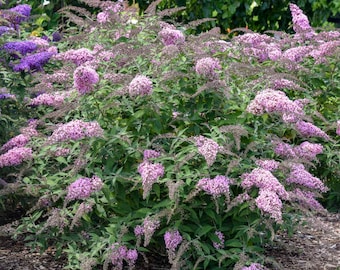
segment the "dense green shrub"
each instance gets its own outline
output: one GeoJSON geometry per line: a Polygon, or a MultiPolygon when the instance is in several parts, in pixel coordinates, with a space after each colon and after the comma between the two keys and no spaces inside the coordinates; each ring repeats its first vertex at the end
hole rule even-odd
{"type": "MultiPolygon", "coordinates": [[[[16,232],[23,233],[32,246],[44,249],[51,245],[68,255],[68,269],[90,269],[96,265],[120,268],[123,264],[132,268],[136,259],[153,252],[167,257],[173,269],[241,269],[255,261],[269,267],[272,263],[262,255],[266,244],[270,243],[277,230],[292,230],[297,210],[325,211],[315,198],[328,189],[317,176],[336,180],[339,144],[338,107],[339,71],[338,32],[313,31],[305,17],[294,25],[295,35],[276,31],[275,36],[256,34],[245,28],[246,33],[223,41],[217,28],[196,36],[184,34],[190,26],[174,26],[161,21],[162,14],[155,15],[155,10],[151,8],[141,17],[117,4],[102,6],[97,18],[70,16],[72,21],[82,25],[77,35],[73,26],[65,35],[65,41],[38,48],[44,53],[54,52],[49,60],[35,65],[22,55],[17,58],[7,51],[2,52],[4,67],[11,78],[16,76],[18,83],[26,82],[20,102],[13,105],[16,109],[27,113],[27,120],[18,137],[3,144],[0,151],[1,201],[14,200],[13,194],[24,195],[34,201],[16,232]],[[58,54],[53,46],[58,46],[58,54]]],[[[292,5],[293,18],[302,11],[292,5]]],[[[12,94],[11,87],[3,86],[12,94]]]]}

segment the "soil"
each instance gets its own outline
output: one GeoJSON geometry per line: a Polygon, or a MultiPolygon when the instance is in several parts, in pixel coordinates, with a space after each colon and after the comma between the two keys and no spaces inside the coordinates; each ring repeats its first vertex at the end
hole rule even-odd
{"type": "MultiPolygon", "coordinates": [[[[268,259],[268,264],[272,265],[270,269],[304,270],[302,269],[317,270],[340,270],[340,213],[337,214],[327,213],[328,214],[308,216],[303,217],[304,224],[300,226],[291,238],[286,233],[280,232],[275,238],[274,243],[266,248],[266,255],[268,259]]],[[[13,240],[11,236],[15,230],[18,222],[13,220],[20,212],[14,213],[12,215],[0,216],[0,257],[0,270],[42,270],[46,269],[55,270],[64,269],[66,262],[66,257],[56,258],[52,247],[42,254],[31,250],[23,243],[22,239],[13,240]]],[[[170,269],[165,260],[158,256],[148,257],[148,264],[143,260],[139,260],[136,270],[163,270],[170,269]]]]}

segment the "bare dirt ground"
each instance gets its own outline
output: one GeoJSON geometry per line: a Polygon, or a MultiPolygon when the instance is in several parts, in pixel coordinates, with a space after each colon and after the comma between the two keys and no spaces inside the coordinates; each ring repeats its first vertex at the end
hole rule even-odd
{"type": "MultiPolygon", "coordinates": [[[[333,214],[329,213],[324,215],[316,215],[303,218],[305,225],[301,225],[293,236],[291,237],[284,233],[279,233],[275,238],[273,245],[268,246],[266,254],[267,257],[276,261],[273,265],[272,269],[297,270],[309,269],[310,270],[340,270],[340,214],[333,214]]],[[[43,253],[35,252],[26,247],[22,240],[12,240],[11,235],[15,229],[17,222],[13,222],[0,226],[0,270],[42,270],[46,269],[55,270],[63,269],[67,263],[65,258],[55,259],[53,249],[43,253]]],[[[148,263],[142,262],[135,268],[138,270],[144,270],[148,269],[153,270],[170,269],[164,265],[164,260],[155,259],[148,263]]]]}

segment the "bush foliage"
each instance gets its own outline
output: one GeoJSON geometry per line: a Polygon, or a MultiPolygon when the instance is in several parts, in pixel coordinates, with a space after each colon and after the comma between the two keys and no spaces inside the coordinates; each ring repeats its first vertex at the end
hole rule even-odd
{"type": "MultiPolygon", "coordinates": [[[[138,260],[151,253],[167,257],[172,269],[262,269],[276,264],[262,255],[266,244],[271,242],[277,230],[292,230],[297,211],[326,211],[316,199],[328,190],[324,182],[328,182],[330,187],[336,186],[339,178],[339,138],[340,132],[339,111],[339,31],[315,31],[300,8],[293,4],[288,5],[292,14],[294,34],[276,31],[260,34],[244,28],[231,38],[224,41],[218,28],[196,35],[186,34],[203,21],[176,26],[161,20],[177,10],[156,12],[156,4],[150,5],[143,16],[122,2],[85,1],[90,7],[101,10],[96,17],[77,7],[68,7],[70,24],[62,42],[33,37],[19,31],[29,8],[20,6],[20,21],[1,35],[2,76],[1,103],[1,134],[4,139],[0,151],[1,195],[0,200],[4,208],[11,201],[28,209],[16,233],[25,235],[30,244],[43,250],[52,245],[69,256],[67,269],[91,269],[96,266],[121,268],[125,266],[133,268],[138,260]]],[[[2,15],[9,24],[11,18],[2,15]]]]}

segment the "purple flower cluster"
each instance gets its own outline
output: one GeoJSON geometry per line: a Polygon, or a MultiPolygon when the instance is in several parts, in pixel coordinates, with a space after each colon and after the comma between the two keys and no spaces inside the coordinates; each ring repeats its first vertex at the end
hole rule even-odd
{"type": "Polygon", "coordinates": [[[146,149],[148,150],[144,150],[143,155],[143,159],[144,161],[148,161],[150,159],[159,157],[162,154],[159,152],[154,150],[146,149]]]}
{"type": "Polygon", "coordinates": [[[213,242],[213,245],[215,249],[223,249],[225,242],[225,238],[224,234],[220,231],[215,231],[215,235],[218,237],[219,241],[220,242],[213,242]]]}
{"type": "Polygon", "coordinates": [[[0,148],[0,152],[5,152],[15,147],[23,147],[29,142],[30,138],[30,137],[26,135],[21,134],[16,136],[11,139],[0,148]]]}
{"type": "Polygon", "coordinates": [[[326,139],[324,140],[328,140],[330,139],[328,135],[323,131],[322,130],[311,123],[300,120],[295,125],[296,130],[304,137],[320,137],[326,139]]]}
{"type": "Polygon", "coordinates": [[[4,34],[5,33],[9,32],[11,29],[10,27],[4,26],[0,26],[0,36],[4,34]]]}
{"type": "Polygon", "coordinates": [[[292,3],[290,3],[289,6],[291,12],[293,25],[293,30],[298,34],[304,34],[308,37],[312,37],[315,34],[309,23],[309,21],[307,17],[300,8],[296,5],[292,3]]]}
{"type": "Polygon", "coordinates": [[[77,65],[78,66],[85,64],[87,62],[91,61],[95,59],[93,52],[88,49],[84,48],[79,48],[81,49],[72,49],[62,53],[57,54],[54,58],[57,60],[68,61],[73,63],[77,65]]]}
{"type": "Polygon", "coordinates": [[[122,245],[118,243],[114,243],[111,248],[112,250],[111,257],[111,261],[115,270],[122,270],[123,268],[123,262],[126,261],[129,267],[129,270],[133,268],[138,258],[138,253],[136,249],[129,249],[124,245],[122,245]]]}
{"type": "Polygon", "coordinates": [[[247,111],[255,115],[261,115],[265,113],[273,113],[286,114],[291,115],[298,119],[300,117],[304,115],[304,112],[300,105],[289,99],[284,92],[276,90],[270,89],[265,89],[257,94],[248,106],[247,111]]]}
{"type": "Polygon", "coordinates": [[[164,238],[166,249],[173,252],[174,251],[175,251],[178,246],[182,241],[183,239],[180,233],[176,230],[177,231],[168,231],[164,234],[164,238]]]}
{"type": "Polygon", "coordinates": [[[57,157],[61,156],[64,157],[68,155],[69,155],[69,154],[71,150],[69,148],[65,148],[59,147],[54,151],[54,156],[57,157]]]}
{"type": "Polygon", "coordinates": [[[164,168],[162,164],[158,163],[154,164],[148,161],[143,161],[138,167],[138,171],[142,177],[143,195],[144,200],[149,194],[152,188],[152,186],[158,179],[164,175],[164,168]]]}
{"type": "Polygon", "coordinates": [[[298,158],[305,159],[311,161],[316,159],[316,155],[321,154],[323,151],[323,147],[321,144],[311,143],[307,141],[303,142],[299,145],[293,148],[294,152],[298,158]]]}
{"type": "Polygon", "coordinates": [[[128,87],[129,94],[131,97],[138,96],[151,95],[153,87],[152,82],[149,78],[143,75],[137,75],[130,83],[128,87]]]}
{"type": "Polygon", "coordinates": [[[255,200],[255,202],[258,208],[264,212],[269,213],[271,217],[279,223],[282,222],[282,203],[278,195],[274,192],[270,190],[260,189],[259,194],[259,195],[255,200]]]}
{"type": "Polygon", "coordinates": [[[219,145],[213,140],[200,135],[194,138],[196,145],[198,148],[198,152],[202,155],[203,155],[209,167],[215,162],[217,154],[219,150],[219,145]]]}
{"type": "Polygon", "coordinates": [[[38,125],[38,120],[34,119],[30,119],[28,122],[28,126],[20,129],[21,134],[31,137],[34,136],[38,136],[39,134],[37,130],[36,129],[38,125]]]}
{"type": "Polygon", "coordinates": [[[144,236],[144,247],[148,246],[148,245],[150,242],[153,235],[160,225],[160,221],[159,220],[154,218],[146,217],[143,222],[143,226],[144,236]]]}
{"type": "Polygon", "coordinates": [[[285,59],[295,63],[298,63],[302,61],[305,57],[309,56],[310,52],[315,48],[312,46],[300,46],[298,47],[293,47],[288,49],[284,51],[282,55],[282,59],[285,59]]]}
{"type": "Polygon", "coordinates": [[[26,56],[21,59],[19,64],[14,65],[13,69],[15,72],[26,71],[42,71],[44,66],[50,59],[50,58],[56,53],[47,51],[37,53],[26,56]]]}
{"type": "Polygon", "coordinates": [[[326,56],[332,55],[337,49],[340,45],[340,40],[335,40],[337,41],[331,41],[325,42],[321,44],[315,49],[312,50],[309,55],[313,57],[316,61],[316,63],[323,63],[327,62],[326,60],[326,56]]]}
{"type": "Polygon", "coordinates": [[[262,270],[266,269],[260,264],[258,263],[252,263],[251,265],[247,267],[245,266],[240,269],[242,270],[262,270]]]}
{"type": "Polygon", "coordinates": [[[214,179],[204,178],[198,181],[197,186],[198,189],[200,189],[213,196],[216,197],[223,195],[223,194],[229,197],[229,191],[230,179],[226,177],[221,175],[217,175],[214,179]]]}
{"type": "Polygon", "coordinates": [[[80,66],[75,69],[73,76],[75,89],[76,88],[79,92],[81,94],[85,94],[91,92],[94,88],[94,84],[98,83],[99,81],[99,76],[98,74],[93,68],[85,66],[80,66]]]}
{"type": "Polygon", "coordinates": [[[207,57],[198,60],[195,66],[195,69],[196,73],[207,78],[216,78],[218,74],[217,74],[216,70],[221,70],[221,68],[222,68],[220,64],[219,59],[215,58],[207,57]]]}
{"type": "Polygon", "coordinates": [[[31,159],[32,157],[32,149],[27,147],[14,147],[7,152],[1,155],[0,156],[0,168],[7,166],[15,166],[21,164],[24,160],[31,159]]]}
{"type": "Polygon", "coordinates": [[[79,120],[74,120],[68,123],[59,125],[53,132],[51,136],[48,138],[47,142],[52,144],[54,143],[66,141],[71,140],[79,140],[88,137],[102,137],[104,132],[103,130],[97,122],[86,122],[79,120]]]}
{"type": "Polygon", "coordinates": [[[274,160],[256,160],[255,164],[262,168],[266,170],[271,171],[277,170],[280,164],[281,163],[274,160]]]}
{"type": "Polygon", "coordinates": [[[8,42],[3,45],[3,49],[8,53],[14,55],[20,54],[22,56],[27,55],[25,54],[31,53],[37,50],[38,47],[37,44],[31,41],[11,41],[13,42],[8,42]]]}
{"type": "Polygon", "coordinates": [[[290,173],[287,179],[286,178],[287,183],[293,184],[297,184],[311,189],[318,190],[322,192],[326,192],[328,189],[320,179],[312,175],[305,169],[304,165],[300,164],[296,164],[292,165],[290,173]]]}
{"type": "Polygon", "coordinates": [[[67,201],[70,201],[78,199],[87,199],[93,193],[100,190],[101,189],[103,185],[102,181],[99,177],[95,176],[91,177],[93,178],[79,178],[68,187],[68,192],[66,198],[67,201]]]}
{"type": "Polygon", "coordinates": [[[249,189],[254,186],[259,188],[260,190],[264,190],[272,192],[278,194],[281,198],[286,200],[289,199],[288,193],[286,191],[284,187],[274,175],[269,171],[265,169],[261,168],[254,168],[251,173],[244,173],[241,177],[243,181],[242,182],[241,186],[246,189],[249,189]]]}
{"type": "Polygon", "coordinates": [[[319,211],[323,211],[325,210],[323,206],[317,201],[315,197],[315,193],[310,191],[305,191],[298,188],[290,192],[290,197],[293,199],[297,200],[298,203],[304,207],[308,209],[319,211]]]}
{"type": "Polygon", "coordinates": [[[18,25],[22,22],[26,21],[30,15],[31,11],[31,6],[26,4],[20,4],[8,10],[8,12],[4,13],[4,19],[5,19],[11,23],[11,27],[12,27],[17,30],[18,30],[18,25]]]}
{"type": "Polygon", "coordinates": [[[272,84],[273,89],[278,90],[278,89],[282,89],[286,88],[290,90],[300,90],[301,88],[300,86],[293,82],[289,80],[285,79],[277,79],[273,81],[272,84]]]}
{"type": "Polygon", "coordinates": [[[163,24],[164,27],[163,28],[158,34],[159,38],[160,38],[162,43],[166,46],[173,45],[179,45],[184,43],[185,41],[185,37],[183,33],[179,30],[176,30],[174,26],[167,24],[163,24]]]}
{"type": "Polygon", "coordinates": [[[47,105],[48,106],[57,107],[61,106],[64,102],[65,98],[69,97],[72,93],[74,91],[67,91],[69,92],[64,92],[46,93],[40,94],[40,95],[32,99],[31,100],[29,104],[31,106],[47,105]]]}

